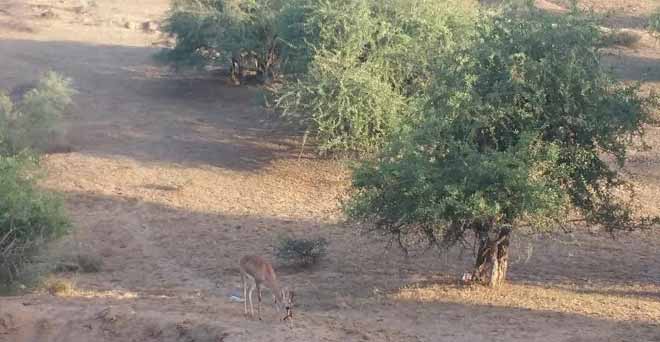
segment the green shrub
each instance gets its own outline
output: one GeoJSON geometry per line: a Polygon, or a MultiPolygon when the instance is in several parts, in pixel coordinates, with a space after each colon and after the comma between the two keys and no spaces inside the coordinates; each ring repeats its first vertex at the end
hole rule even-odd
{"type": "MultiPolygon", "coordinates": [[[[368,71],[360,68],[346,69],[332,62],[333,56],[328,56],[321,66],[314,64],[305,79],[289,84],[275,101],[287,119],[295,121],[313,129],[321,143],[320,149],[322,152],[332,150],[374,151],[378,148],[386,136],[402,124],[407,109],[406,99],[400,94],[392,90],[391,85],[368,71]]],[[[317,60],[324,59],[317,56],[317,60]]]]}
{"type": "Polygon", "coordinates": [[[282,5],[276,0],[175,0],[163,27],[164,31],[176,37],[176,46],[172,49],[166,49],[157,54],[157,59],[181,67],[199,67],[213,65],[232,65],[232,61],[239,63],[241,68],[250,68],[251,61],[255,63],[253,68],[261,78],[273,77],[279,62],[279,51],[280,47],[277,32],[277,16],[282,5]]]}
{"type": "MultiPolygon", "coordinates": [[[[418,242],[444,247],[459,243],[469,236],[476,236],[479,247],[476,274],[478,279],[485,275],[483,266],[489,259],[492,265],[505,265],[509,234],[519,229],[550,230],[560,227],[572,212],[581,215],[587,223],[600,225],[609,230],[634,228],[637,224],[630,205],[621,194],[628,194],[626,184],[619,171],[633,142],[642,134],[644,125],[651,122],[651,112],[657,103],[657,98],[640,96],[638,85],[628,86],[615,81],[601,62],[600,48],[603,44],[603,38],[596,22],[576,12],[560,16],[546,14],[531,6],[511,7],[496,15],[482,17],[477,28],[477,36],[471,44],[449,56],[438,58],[429,100],[417,127],[411,127],[390,142],[375,160],[366,161],[355,170],[353,177],[354,194],[345,207],[350,217],[369,224],[370,231],[392,237],[404,248],[418,242]],[[608,157],[616,162],[616,167],[609,162],[608,157]]],[[[503,280],[507,270],[505,266],[501,277],[491,278],[491,285],[503,280]]]]}
{"type": "MultiPolygon", "coordinates": [[[[220,57],[227,57],[226,55],[218,56],[213,49],[217,41],[228,40],[226,31],[222,29],[223,21],[230,21],[227,15],[223,13],[224,1],[173,1],[170,11],[162,27],[163,31],[176,37],[176,46],[172,49],[165,49],[156,55],[157,59],[171,63],[178,67],[187,66],[197,66],[211,64],[220,57]]],[[[219,51],[224,53],[231,51],[232,47],[219,51]]],[[[227,22],[224,26],[229,26],[234,23],[227,22]]]]}
{"type": "Polygon", "coordinates": [[[69,223],[64,213],[61,200],[57,197],[36,187],[36,181],[40,174],[38,157],[32,152],[46,147],[52,134],[54,134],[62,114],[70,103],[73,92],[70,86],[70,80],[62,77],[55,73],[48,73],[31,89],[20,95],[20,101],[14,105],[8,96],[0,93],[0,288],[9,289],[22,272],[25,265],[32,260],[44,243],[65,233],[69,227],[69,223]]]}
{"type": "Polygon", "coordinates": [[[45,242],[62,235],[68,230],[69,224],[60,199],[49,193],[39,190],[35,185],[35,178],[38,174],[38,166],[36,158],[24,154],[13,157],[0,156],[0,286],[9,286],[21,272],[24,265],[33,258],[45,242]]]}
{"type": "Polygon", "coordinates": [[[652,34],[660,34],[660,8],[659,6],[651,15],[649,21],[648,27],[652,34]]]}
{"type": "Polygon", "coordinates": [[[76,259],[77,259],[77,263],[81,272],[88,273],[95,273],[100,271],[103,264],[103,259],[99,256],[88,254],[79,254],[76,259]]]}
{"type": "Polygon", "coordinates": [[[317,263],[326,255],[328,242],[324,238],[308,239],[297,239],[284,237],[280,239],[276,248],[276,256],[283,263],[307,266],[315,265],[317,263]]]}
{"type": "Polygon", "coordinates": [[[58,127],[63,114],[72,101],[71,97],[75,92],[71,87],[71,80],[53,72],[49,72],[36,83],[35,87],[22,94],[18,103],[13,103],[8,96],[0,93],[0,155],[15,155],[26,149],[41,150],[48,147],[54,136],[61,133],[58,127]]]}
{"type": "Polygon", "coordinates": [[[604,35],[604,42],[605,46],[617,46],[632,47],[636,44],[641,40],[641,35],[633,31],[623,30],[612,30],[612,31],[604,35]]]}
{"type": "Polygon", "coordinates": [[[432,62],[437,56],[448,55],[471,35],[476,9],[461,1],[390,0],[386,1],[333,1],[309,0],[302,32],[306,35],[303,43],[298,43],[302,64],[307,72],[302,75],[294,73],[278,92],[276,103],[285,118],[301,122],[317,135],[322,151],[333,150],[376,151],[390,134],[394,134],[407,122],[416,120],[417,107],[426,101],[432,73],[432,62]]]}

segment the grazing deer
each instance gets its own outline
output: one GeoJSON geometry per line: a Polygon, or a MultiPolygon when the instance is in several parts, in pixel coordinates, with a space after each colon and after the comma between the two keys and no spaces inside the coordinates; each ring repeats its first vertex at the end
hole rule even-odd
{"type": "Polygon", "coordinates": [[[241,258],[240,263],[241,280],[243,288],[244,296],[245,315],[248,316],[247,303],[249,299],[250,307],[250,316],[254,316],[254,312],[252,298],[252,294],[256,287],[258,299],[258,317],[261,321],[261,313],[260,309],[262,296],[261,287],[263,284],[271,290],[276,308],[279,312],[283,307],[286,312],[286,316],[283,321],[292,317],[292,301],[294,293],[286,288],[280,287],[271,263],[260,256],[249,255],[241,258]]]}

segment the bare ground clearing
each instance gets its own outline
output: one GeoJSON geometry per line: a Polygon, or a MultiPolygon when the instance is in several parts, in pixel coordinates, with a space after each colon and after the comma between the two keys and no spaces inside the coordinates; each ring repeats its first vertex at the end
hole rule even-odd
{"type": "MultiPolygon", "coordinates": [[[[50,175],[43,185],[64,195],[77,232],[53,245],[50,258],[57,261],[83,252],[103,257],[101,273],[60,275],[75,282],[74,290],[60,297],[42,294],[0,298],[0,341],[368,341],[660,341],[660,238],[656,232],[637,232],[614,239],[584,232],[558,237],[518,238],[515,243],[510,285],[503,291],[476,292],[452,282],[468,267],[472,256],[453,253],[440,257],[432,253],[406,261],[397,251],[383,252],[382,245],[357,235],[340,223],[336,202],[346,186],[347,174],[341,162],[321,160],[306,152],[298,162],[299,137],[274,125],[255,100],[258,89],[227,87],[224,82],[200,75],[175,75],[153,63],[150,57],[164,40],[158,33],[141,30],[142,23],[160,20],[169,5],[167,0],[117,1],[0,0],[0,88],[8,89],[33,80],[49,68],[72,77],[79,92],[74,110],[66,120],[68,152],[48,155],[45,160],[50,175]],[[242,304],[229,302],[227,296],[239,287],[237,261],[245,252],[270,254],[277,235],[324,236],[331,242],[328,259],[313,271],[282,273],[283,281],[294,285],[300,300],[292,327],[277,321],[273,309],[267,309],[262,322],[244,320],[242,304]]],[[[645,87],[660,89],[660,43],[641,31],[636,18],[649,15],[653,1],[595,1],[598,10],[616,9],[622,18],[614,23],[641,32],[643,38],[634,49],[612,50],[611,62],[623,79],[645,81],[645,87]]],[[[660,131],[649,127],[648,141],[655,149],[631,155],[631,165],[640,186],[640,199],[647,213],[660,213],[660,131]]],[[[560,0],[539,3],[564,6],[560,0]]]]}

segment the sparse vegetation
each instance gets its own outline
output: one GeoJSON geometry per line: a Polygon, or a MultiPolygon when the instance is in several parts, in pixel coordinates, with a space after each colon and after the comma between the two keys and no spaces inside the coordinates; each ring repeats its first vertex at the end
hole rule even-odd
{"type": "Polygon", "coordinates": [[[51,276],[43,280],[41,287],[44,291],[52,295],[57,296],[64,296],[72,294],[75,290],[75,285],[73,281],[69,279],[58,277],[51,276]]]}
{"type": "Polygon", "coordinates": [[[235,82],[240,82],[246,69],[252,69],[260,80],[271,79],[276,76],[276,70],[280,60],[280,50],[281,46],[277,32],[277,15],[282,5],[279,1],[263,0],[249,1],[237,0],[204,1],[192,0],[178,0],[173,2],[171,10],[163,28],[164,32],[177,36],[177,43],[174,49],[164,50],[158,55],[158,59],[172,64],[178,67],[198,67],[218,65],[230,65],[235,82]]]}
{"type": "Polygon", "coordinates": [[[89,254],[79,254],[76,259],[77,261],[77,265],[79,266],[79,270],[84,273],[95,273],[100,271],[103,264],[102,258],[98,256],[89,254]]]}
{"type": "Polygon", "coordinates": [[[79,254],[74,257],[67,257],[62,260],[57,262],[54,266],[53,271],[59,273],[77,272],[86,273],[95,273],[100,271],[103,264],[103,260],[100,256],[89,254],[79,254]]]}
{"type": "Polygon", "coordinates": [[[641,39],[641,35],[633,31],[627,30],[612,30],[604,35],[604,42],[605,46],[621,46],[630,48],[635,46],[641,39]]]}
{"type": "Polygon", "coordinates": [[[19,92],[16,104],[5,94],[0,93],[0,155],[15,155],[27,149],[39,151],[48,147],[53,137],[59,133],[58,129],[63,114],[72,101],[72,96],[75,92],[71,86],[71,80],[53,72],[49,72],[33,86],[19,92]]]}
{"type": "Polygon", "coordinates": [[[31,152],[29,148],[37,148],[45,146],[48,137],[63,111],[70,102],[72,91],[69,86],[69,81],[51,72],[39,81],[36,87],[26,92],[16,106],[6,95],[0,94],[0,287],[9,289],[20,274],[24,265],[30,261],[44,243],[65,233],[70,226],[59,198],[36,187],[35,183],[40,174],[38,157],[31,152]]]}
{"type": "Polygon", "coordinates": [[[64,213],[60,199],[49,193],[37,189],[34,184],[34,178],[37,171],[37,162],[30,156],[21,155],[14,157],[0,157],[0,214],[0,267],[0,286],[9,286],[19,275],[25,263],[30,261],[44,243],[65,233],[70,226],[64,213]]]}
{"type": "Polygon", "coordinates": [[[291,264],[303,266],[311,266],[317,264],[326,255],[328,242],[325,238],[301,239],[286,237],[281,237],[276,248],[276,257],[282,262],[286,264],[291,264]]]}
{"type": "Polygon", "coordinates": [[[660,34],[660,7],[658,7],[651,15],[649,20],[649,24],[648,27],[651,33],[656,35],[660,34]]]}

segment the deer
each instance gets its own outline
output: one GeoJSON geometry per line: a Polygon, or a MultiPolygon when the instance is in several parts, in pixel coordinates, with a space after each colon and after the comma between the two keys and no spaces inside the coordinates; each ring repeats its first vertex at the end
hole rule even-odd
{"type": "Polygon", "coordinates": [[[284,307],[287,315],[281,320],[286,320],[292,318],[292,310],[294,292],[285,287],[281,287],[278,281],[274,270],[271,263],[263,257],[254,255],[248,255],[241,258],[239,263],[244,296],[244,306],[246,318],[249,316],[254,317],[254,311],[252,297],[253,291],[257,289],[258,305],[258,319],[261,320],[261,315],[262,285],[266,286],[272,293],[275,306],[279,313],[284,307]],[[248,314],[248,299],[250,306],[250,314],[248,314]]]}

